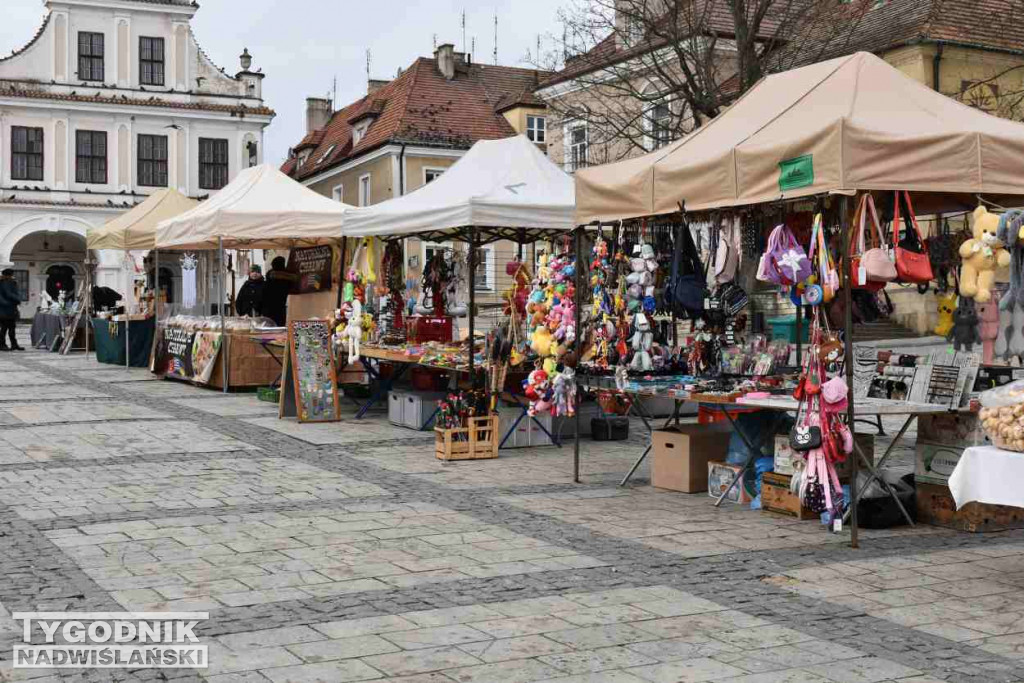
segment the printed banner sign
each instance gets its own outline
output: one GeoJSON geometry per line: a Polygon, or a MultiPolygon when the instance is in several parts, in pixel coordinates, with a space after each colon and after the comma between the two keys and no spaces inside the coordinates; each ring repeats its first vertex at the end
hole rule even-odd
{"type": "Polygon", "coordinates": [[[157,347],[157,362],[154,371],[167,377],[193,381],[199,384],[207,384],[210,380],[215,363],[220,350],[222,337],[221,332],[201,331],[194,331],[174,326],[168,326],[163,328],[157,347]]]}
{"type": "Polygon", "coordinates": [[[291,294],[305,294],[329,290],[332,284],[333,252],[331,246],[323,246],[291,249],[287,268],[291,272],[299,276],[292,289],[291,294]]]}

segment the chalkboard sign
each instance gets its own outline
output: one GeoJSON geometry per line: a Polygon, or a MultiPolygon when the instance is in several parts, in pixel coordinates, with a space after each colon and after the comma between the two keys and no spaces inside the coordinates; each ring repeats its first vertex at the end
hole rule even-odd
{"type": "Polygon", "coordinates": [[[299,422],[331,422],[340,420],[340,413],[333,352],[333,343],[329,324],[322,320],[299,320],[290,322],[280,413],[282,417],[295,415],[299,422]]]}
{"type": "Polygon", "coordinates": [[[295,248],[290,251],[287,269],[298,276],[291,290],[291,294],[304,294],[330,290],[332,284],[333,252],[331,247],[326,245],[306,248],[295,248]]]}

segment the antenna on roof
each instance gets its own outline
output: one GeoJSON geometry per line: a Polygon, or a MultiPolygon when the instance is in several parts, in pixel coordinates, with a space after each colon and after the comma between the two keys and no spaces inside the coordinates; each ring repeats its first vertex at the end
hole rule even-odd
{"type": "Polygon", "coordinates": [[[536,40],[536,49],[535,62],[538,66],[541,61],[541,35],[537,33],[536,40]]]}
{"type": "Polygon", "coordinates": [[[495,9],[494,20],[494,38],[493,57],[494,65],[498,66],[498,19],[496,10],[495,9]]]}
{"type": "Polygon", "coordinates": [[[368,47],[366,50],[366,70],[367,80],[369,80],[371,76],[370,77],[371,71],[372,55],[371,51],[368,47]]]}
{"type": "Polygon", "coordinates": [[[463,8],[461,15],[462,41],[462,50],[465,54],[466,50],[466,12],[463,8]]]}
{"type": "Polygon", "coordinates": [[[433,48],[435,52],[437,49],[437,35],[435,32],[433,35],[433,48]]]}
{"type": "Polygon", "coordinates": [[[336,106],[337,84],[337,75],[335,75],[333,79],[333,83],[331,101],[331,106],[332,112],[334,111],[336,106]]]}

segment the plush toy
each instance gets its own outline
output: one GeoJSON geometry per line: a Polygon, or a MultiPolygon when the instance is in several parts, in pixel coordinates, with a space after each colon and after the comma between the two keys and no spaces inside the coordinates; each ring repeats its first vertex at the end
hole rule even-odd
{"type": "Polygon", "coordinates": [[[649,372],[653,370],[653,364],[650,352],[653,344],[653,334],[650,323],[646,315],[641,313],[636,316],[635,323],[636,331],[631,340],[634,356],[629,368],[635,371],[649,372]]]}
{"type": "Polygon", "coordinates": [[[347,348],[349,363],[353,363],[359,360],[360,356],[360,344],[362,337],[362,328],[363,320],[362,305],[359,299],[355,298],[350,302],[351,309],[348,315],[348,322],[343,332],[343,337],[347,344],[347,348]]]}
{"type": "Polygon", "coordinates": [[[551,333],[545,325],[541,324],[534,329],[531,336],[531,347],[534,352],[542,358],[548,357],[551,353],[552,339],[551,333]]]}
{"type": "Polygon", "coordinates": [[[990,214],[984,206],[980,206],[974,211],[973,238],[965,242],[960,249],[960,255],[963,260],[960,289],[962,296],[983,303],[991,299],[996,269],[1008,266],[1010,262],[1010,256],[997,236],[1000,220],[998,215],[990,214]]]}
{"type": "Polygon", "coordinates": [[[969,352],[973,351],[973,346],[981,342],[979,327],[979,319],[972,299],[961,297],[959,306],[954,315],[954,325],[949,337],[953,344],[956,351],[963,350],[969,352]]]}
{"type": "Polygon", "coordinates": [[[954,325],[954,313],[957,307],[957,295],[953,292],[937,297],[938,305],[938,322],[933,330],[936,335],[944,337],[948,336],[952,330],[954,325]]]}
{"type": "Polygon", "coordinates": [[[995,341],[999,335],[1000,319],[999,307],[994,300],[977,306],[980,323],[980,338],[983,350],[982,362],[986,365],[992,364],[995,356],[995,341]]]}
{"type": "Polygon", "coordinates": [[[543,414],[550,411],[551,405],[551,393],[548,373],[542,369],[534,369],[523,382],[524,394],[530,401],[530,405],[528,409],[528,415],[533,416],[539,413],[543,414]]]}

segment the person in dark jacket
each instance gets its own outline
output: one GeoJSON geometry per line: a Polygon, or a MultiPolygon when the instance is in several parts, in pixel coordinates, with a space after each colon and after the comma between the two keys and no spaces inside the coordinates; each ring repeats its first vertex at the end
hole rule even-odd
{"type": "Polygon", "coordinates": [[[16,334],[16,327],[21,299],[13,269],[4,269],[0,274],[0,351],[23,350],[17,343],[16,334]],[[6,341],[9,337],[9,347],[6,341]]]}
{"type": "Polygon", "coordinates": [[[286,260],[280,256],[273,259],[271,263],[271,270],[267,273],[262,300],[262,314],[274,320],[277,326],[285,326],[287,318],[287,299],[297,276],[286,269],[286,260]]]}
{"type": "Polygon", "coordinates": [[[256,317],[262,315],[264,290],[266,283],[262,275],[262,271],[260,265],[253,265],[250,269],[249,278],[241,288],[236,301],[236,312],[238,316],[256,317]]]}
{"type": "Polygon", "coordinates": [[[117,311],[118,302],[122,300],[122,296],[114,290],[108,287],[102,286],[93,286],[92,291],[92,298],[93,308],[95,312],[106,310],[112,310],[116,313],[123,312],[123,310],[117,311]]]}

